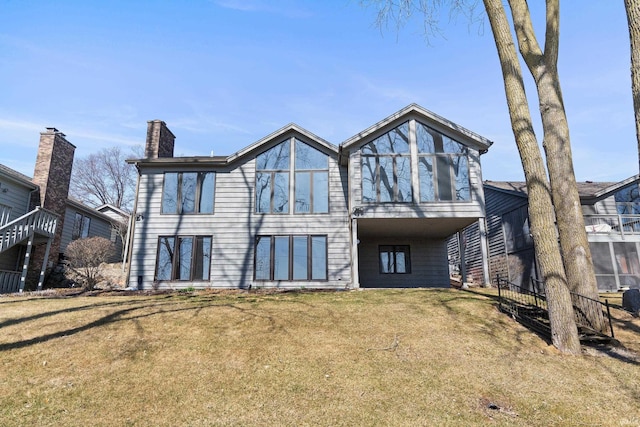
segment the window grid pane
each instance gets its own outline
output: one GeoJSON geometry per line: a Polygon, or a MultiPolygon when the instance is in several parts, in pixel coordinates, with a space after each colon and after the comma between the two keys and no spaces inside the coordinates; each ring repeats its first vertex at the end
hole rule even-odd
{"type": "Polygon", "coordinates": [[[159,240],[156,280],[172,280],[174,245],[175,239],[172,237],[160,237],[159,240]]]}
{"type": "Polygon", "coordinates": [[[82,222],[82,227],[81,238],[85,238],[89,237],[89,232],[91,220],[89,217],[83,217],[82,222]]]}
{"type": "Polygon", "coordinates": [[[308,280],[308,240],[306,236],[293,236],[293,280],[308,280]]]}
{"type": "Polygon", "coordinates": [[[180,280],[191,280],[191,265],[193,253],[193,238],[189,237],[182,237],[178,239],[179,243],[178,271],[179,275],[178,278],[180,280]]]}
{"type": "Polygon", "coordinates": [[[162,203],[161,213],[173,214],[177,213],[178,187],[178,173],[165,173],[164,177],[162,203]]]}
{"type": "Polygon", "coordinates": [[[273,213],[289,213],[289,172],[276,172],[274,180],[273,203],[273,213]]]}
{"type": "Polygon", "coordinates": [[[328,172],[313,172],[313,213],[329,213],[329,191],[328,172]]]}
{"type": "Polygon", "coordinates": [[[456,200],[461,201],[467,201],[471,200],[469,176],[468,161],[466,156],[459,155],[452,158],[455,181],[456,200]]]}
{"type": "Polygon", "coordinates": [[[311,280],[327,280],[327,240],[326,236],[311,236],[312,248],[312,256],[311,260],[312,264],[312,273],[311,280]]]}
{"type": "Polygon", "coordinates": [[[364,156],[362,159],[362,198],[363,202],[377,202],[377,193],[376,184],[377,180],[376,167],[376,158],[371,156],[364,156]]]}
{"type": "Polygon", "coordinates": [[[255,269],[255,280],[271,280],[271,238],[267,236],[258,236],[256,242],[255,269]]]}
{"type": "Polygon", "coordinates": [[[271,173],[256,173],[256,209],[258,213],[270,213],[271,189],[271,173]]]}
{"type": "Polygon", "coordinates": [[[393,157],[382,157],[382,155],[379,159],[379,176],[380,202],[390,202],[394,200],[393,193],[394,195],[394,184],[393,161],[393,157]]]}
{"type": "Polygon", "coordinates": [[[213,213],[214,205],[215,177],[215,173],[201,173],[201,182],[199,206],[198,209],[199,213],[213,213]]]}
{"type": "Polygon", "coordinates": [[[198,173],[182,173],[181,200],[181,213],[195,213],[195,205],[198,173]]]}
{"type": "Polygon", "coordinates": [[[295,177],[296,181],[295,186],[295,213],[307,213],[311,211],[311,172],[296,172],[295,177]]]}
{"type": "Polygon", "coordinates": [[[295,170],[324,170],[328,169],[328,156],[325,154],[301,141],[296,139],[295,142],[295,170]]]}
{"type": "Polygon", "coordinates": [[[289,280],[289,239],[290,238],[286,237],[279,236],[274,238],[274,280],[289,280]]]}
{"type": "Polygon", "coordinates": [[[396,157],[396,162],[397,192],[396,202],[412,202],[411,177],[410,157],[396,157]]]}
{"type": "Polygon", "coordinates": [[[257,156],[256,161],[256,170],[289,170],[290,166],[289,164],[290,154],[290,144],[288,139],[257,156]]]}

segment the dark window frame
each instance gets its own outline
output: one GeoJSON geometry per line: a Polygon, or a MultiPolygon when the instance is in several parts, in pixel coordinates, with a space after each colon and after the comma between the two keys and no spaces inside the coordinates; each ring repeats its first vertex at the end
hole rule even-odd
{"type": "Polygon", "coordinates": [[[274,235],[259,235],[255,237],[254,247],[253,280],[259,282],[269,282],[273,281],[282,282],[324,282],[328,281],[328,271],[329,267],[328,256],[328,235],[313,234],[289,235],[276,234],[274,235]],[[288,279],[275,279],[275,244],[276,238],[288,238],[288,279]],[[307,279],[294,279],[294,238],[305,237],[307,240],[307,263],[306,265],[307,279]],[[261,239],[269,239],[269,253],[268,268],[269,270],[268,279],[257,278],[257,265],[258,261],[257,246],[261,239]],[[313,249],[313,238],[324,238],[324,251],[323,255],[324,267],[324,278],[313,278],[313,260],[314,256],[313,249]]]}
{"type": "Polygon", "coordinates": [[[161,215],[211,215],[215,214],[215,201],[217,182],[217,172],[213,171],[165,171],[163,175],[162,195],[161,199],[160,210],[161,215]],[[196,181],[196,187],[194,197],[194,212],[182,212],[183,188],[183,174],[188,174],[193,173],[197,174],[196,181]],[[166,178],[168,174],[176,174],[177,178],[176,203],[176,210],[172,212],[165,212],[165,188],[166,178]],[[213,175],[213,185],[212,189],[213,193],[212,198],[212,205],[211,212],[200,212],[202,197],[202,188],[205,176],[209,174],[213,175]]]}
{"type": "Polygon", "coordinates": [[[410,245],[378,245],[378,253],[379,273],[384,275],[391,274],[411,274],[411,266],[410,245]],[[393,254],[393,271],[384,272],[384,271],[381,259],[381,254],[384,252],[389,252],[393,254]],[[406,271],[402,272],[397,272],[397,253],[401,253],[400,252],[404,254],[405,259],[405,263],[404,263],[406,271]]]}
{"type": "MultiPolygon", "coordinates": [[[[154,280],[162,282],[209,282],[211,279],[211,264],[213,256],[213,236],[209,235],[164,235],[158,237],[157,242],[156,259],[154,276],[154,280]],[[159,263],[162,246],[162,239],[173,239],[173,252],[171,255],[171,270],[169,279],[159,279],[158,274],[160,265],[159,263]],[[209,238],[209,246],[208,250],[209,258],[209,264],[207,270],[207,277],[199,278],[195,278],[196,272],[198,248],[198,243],[199,239],[206,239],[209,238]],[[189,278],[180,279],[180,243],[186,239],[192,239],[191,256],[189,270],[189,278]]],[[[204,260],[204,251],[202,254],[204,260]]]]}

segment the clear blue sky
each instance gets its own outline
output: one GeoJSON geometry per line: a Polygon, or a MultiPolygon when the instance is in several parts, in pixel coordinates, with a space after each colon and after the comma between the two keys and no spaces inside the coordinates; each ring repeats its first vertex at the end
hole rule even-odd
{"type": "MultiPolygon", "coordinates": [[[[414,102],[495,142],[483,159],[484,180],[520,180],[523,176],[509,122],[498,60],[488,24],[471,26],[462,18],[441,22],[444,37],[425,42],[418,19],[397,33],[393,27],[382,32],[374,25],[376,10],[362,7],[357,0],[308,1],[282,0],[96,1],[1,1],[0,9],[0,162],[31,177],[40,133],[47,127],[57,127],[77,147],[76,158],[113,145],[127,147],[144,144],[147,120],[163,119],[176,136],[176,155],[229,155],[293,121],[335,145],[409,104],[414,102]]],[[[564,1],[562,5],[560,74],[571,131],[577,180],[618,181],[639,172],[629,74],[629,44],[623,1],[564,1]]],[[[530,90],[535,115],[537,102],[530,90]]],[[[543,2],[529,2],[536,8],[543,2]]]]}

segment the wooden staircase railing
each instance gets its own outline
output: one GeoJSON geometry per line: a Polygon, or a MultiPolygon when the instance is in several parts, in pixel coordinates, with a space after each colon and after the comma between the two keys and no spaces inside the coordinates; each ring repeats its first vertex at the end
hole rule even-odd
{"type": "Polygon", "coordinates": [[[11,222],[0,227],[0,253],[4,252],[27,239],[34,234],[38,234],[47,237],[53,237],[56,229],[58,219],[58,215],[39,207],[34,210],[11,222]]]}

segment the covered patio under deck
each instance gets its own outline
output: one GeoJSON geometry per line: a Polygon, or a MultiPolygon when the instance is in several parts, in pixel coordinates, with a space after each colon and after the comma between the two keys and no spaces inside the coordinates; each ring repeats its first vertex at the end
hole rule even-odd
{"type": "Polygon", "coordinates": [[[373,288],[445,287],[449,287],[449,271],[447,255],[447,238],[463,228],[478,220],[478,218],[458,217],[438,218],[375,218],[353,217],[352,222],[352,251],[354,287],[373,288]]]}

